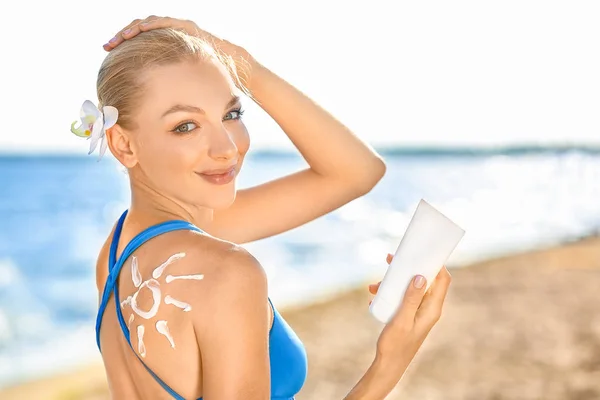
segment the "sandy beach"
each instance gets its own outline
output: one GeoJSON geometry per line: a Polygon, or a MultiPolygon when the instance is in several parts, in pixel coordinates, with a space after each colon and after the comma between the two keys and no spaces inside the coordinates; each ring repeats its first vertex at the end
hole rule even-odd
{"type": "MultiPolygon", "coordinates": [[[[581,241],[543,250],[510,256],[452,270],[453,282],[442,317],[401,382],[387,399],[452,400],[600,400],[600,238],[588,238],[581,241]]],[[[334,299],[307,307],[280,311],[305,343],[309,358],[309,377],[298,399],[342,399],[367,368],[372,359],[378,334],[382,326],[368,314],[368,302],[371,297],[365,286],[343,294],[334,299]]],[[[2,400],[97,400],[109,398],[102,365],[94,365],[78,371],[10,388],[0,392],[2,400]]]]}

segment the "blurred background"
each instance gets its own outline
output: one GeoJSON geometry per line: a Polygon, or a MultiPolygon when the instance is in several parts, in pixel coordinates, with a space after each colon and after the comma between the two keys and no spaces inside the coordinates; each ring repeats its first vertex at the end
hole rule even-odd
{"type": "MultiPolygon", "coordinates": [[[[381,326],[368,313],[367,284],[384,276],[386,253],[393,253],[420,198],[425,199],[468,231],[448,262],[455,279],[442,318],[390,399],[600,399],[600,239],[600,51],[600,5],[594,1],[431,1],[427,2],[357,1],[250,2],[116,1],[89,3],[26,1],[0,5],[2,42],[0,70],[0,339],[0,399],[108,399],[104,372],[93,337],[97,298],[94,269],[97,252],[130,199],[127,177],[111,155],[96,163],[96,156],[86,156],[89,144],[68,132],[85,98],[96,103],[95,78],[105,53],[101,46],[131,20],[153,14],[194,20],[200,27],[245,47],[261,62],[315,99],[380,152],[388,164],[388,173],[373,191],[320,219],[281,235],[245,245],[267,269],[271,297],[306,345],[309,355],[309,378],[298,399],[341,399],[369,366],[381,326]]],[[[254,144],[238,182],[239,188],[255,185],[307,166],[285,135],[266,114],[247,99],[245,118],[254,144]]]]}

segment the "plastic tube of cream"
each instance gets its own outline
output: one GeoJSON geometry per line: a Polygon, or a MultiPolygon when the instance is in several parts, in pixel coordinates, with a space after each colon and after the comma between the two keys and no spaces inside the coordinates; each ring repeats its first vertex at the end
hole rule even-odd
{"type": "Polygon", "coordinates": [[[371,304],[370,309],[371,314],[378,320],[387,324],[399,308],[408,286],[415,275],[423,275],[427,280],[427,290],[449,257],[464,235],[465,231],[425,201],[421,199],[383,279],[378,291],[371,304]]]}

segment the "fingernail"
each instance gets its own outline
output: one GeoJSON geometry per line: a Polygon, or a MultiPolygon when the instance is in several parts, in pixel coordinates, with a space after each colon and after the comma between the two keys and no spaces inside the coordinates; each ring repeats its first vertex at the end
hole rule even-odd
{"type": "Polygon", "coordinates": [[[117,37],[113,37],[113,38],[109,40],[109,43],[113,43],[117,41],[117,37]]]}
{"type": "Polygon", "coordinates": [[[123,31],[123,34],[127,35],[128,34],[131,32],[131,29],[127,29],[123,31]]]}
{"type": "Polygon", "coordinates": [[[140,23],[141,26],[145,26],[148,25],[148,22],[144,22],[140,23]]]}
{"type": "Polygon", "coordinates": [[[414,286],[418,289],[420,289],[424,286],[425,282],[426,281],[424,277],[420,275],[417,275],[414,282],[414,286]]]}

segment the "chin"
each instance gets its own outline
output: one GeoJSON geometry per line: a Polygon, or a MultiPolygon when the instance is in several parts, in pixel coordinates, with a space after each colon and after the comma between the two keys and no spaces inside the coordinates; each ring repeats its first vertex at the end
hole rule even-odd
{"type": "Polygon", "coordinates": [[[222,188],[211,192],[209,196],[207,196],[208,192],[204,192],[202,197],[205,199],[204,204],[205,206],[214,210],[221,210],[229,208],[234,202],[236,198],[236,190],[233,182],[231,186],[230,190],[222,190],[226,188],[222,188]]]}

